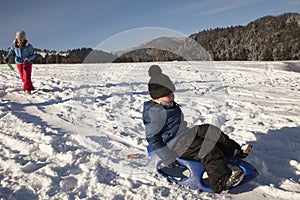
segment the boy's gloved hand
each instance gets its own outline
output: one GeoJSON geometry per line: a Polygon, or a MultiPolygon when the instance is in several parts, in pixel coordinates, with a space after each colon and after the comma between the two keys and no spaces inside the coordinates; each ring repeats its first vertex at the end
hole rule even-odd
{"type": "Polygon", "coordinates": [[[168,167],[170,168],[174,168],[179,166],[179,164],[177,160],[175,160],[175,161],[169,164],[168,167]]]}
{"type": "Polygon", "coordinates": [[[7,58],[5,58],[4,61],[5,65],[8,61],[9,63],[9,59],[7,58]]]}

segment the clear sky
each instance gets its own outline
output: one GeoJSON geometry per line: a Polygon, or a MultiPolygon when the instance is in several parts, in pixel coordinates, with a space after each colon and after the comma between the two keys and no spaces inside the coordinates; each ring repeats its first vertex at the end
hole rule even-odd
{"type": "MultiPolygon", "coordinates": [[[[296,12],[300,13],[300,0],[117,0],[27,0],[12,0],[2,3],[0,10],[0,49],[6,49],[11,46],[12,42],[15,37],[15,32],[21,29],[25,30],[28,38],[34,47],[42,49],[57,50],[67,50],[76,48],[87,47],[95,48],[100,43],[116,34],[133,29],[140,29],[144,27],[157,27],[173,30],[188,36],[189,35],[206,29],[239,25],[245,25],[258,18],[268,15],[279,15],[288,12],[296,12]]],[[[127,39],[128,46],[134,39],[127,39]]]]}

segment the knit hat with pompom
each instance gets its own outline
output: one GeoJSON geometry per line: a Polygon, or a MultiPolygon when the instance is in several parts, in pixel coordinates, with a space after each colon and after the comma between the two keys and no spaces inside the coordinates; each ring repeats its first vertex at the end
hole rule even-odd
{"type": "Polygon", "coordinates": [[[148,86],[149,93],[152,99],[156,99],[162,97],[167,96],[176,90],[174,85],[168,76],[162,73],[162,69],[157,65],[153,65],[149,68],[148,73],[150,77],[151,77],[149,81],[148,86]]]}

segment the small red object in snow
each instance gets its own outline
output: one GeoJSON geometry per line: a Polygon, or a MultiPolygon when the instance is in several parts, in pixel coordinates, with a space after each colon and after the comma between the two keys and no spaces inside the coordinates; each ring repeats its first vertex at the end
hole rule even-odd
{"type": "Polygon", "coordinates": [[[130,159],[134,160],[142,157],[143,156],[139,153],[135,154],[133,154],[127,155],[127,158],[130,159]]]}

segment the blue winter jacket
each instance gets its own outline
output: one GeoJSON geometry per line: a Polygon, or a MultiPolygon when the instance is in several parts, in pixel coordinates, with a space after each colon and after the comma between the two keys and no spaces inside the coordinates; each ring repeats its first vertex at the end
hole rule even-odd
{"type": "Polygon", "coordinates": [[[187,123],[184,121],[183,116],[181,109],[178,104],[174,103],[174,106],[170,106],[162,105],[151,100],[144,103],[143,118],[143,122],[146,128],[146,139],[151,147],[163,161],[165,164],[169,164],[175,160],[178,157],[183,154],[190,145],[196,133],[194,130],[187,128],[187,123]]]}
{"type": "Polygon", "coordinates": [[[148,143],[151,145],[153,150],[155,150],[164,146],[168,143],[167,142],[174,138],[178,130],[180,122],[181,122],[181,110],[179,106],[175,104],[175,106],[170,107],[165,105],[159,104],[151,100],[144,103],[143,120],[144,123],[147,129],[152,122],[152,126],[155,121],[159,119],[159,120],[156,125],[157,127],[151,127],[152,129],[153,130],[146,129],[146,134],[148,143]],[[150,108],[154,106],[158,106],[158,111],[163,112],[159,114],[161,115],[156,116],[157,118],[155,119],[155,116],[151,115],[151,113],[150,108]]]}
{"type": "Polygon", "coordinates": [[[32,45],[29,43],[27,41],[25,46],[21,48],[15,45],[11,46],[9,52],[6,57],[7,58],[9,59],[15,55],[15,60],[16,64],[21,64],[25,61],[24,60],[30,61],[28,62],[32,63],[32,61],[35,57],[34,53],[34,49],[32,45]]]}

